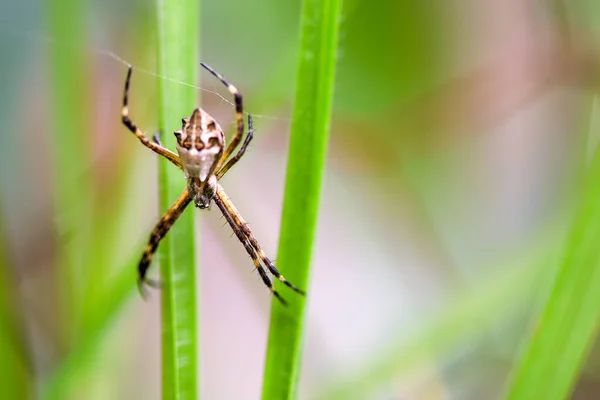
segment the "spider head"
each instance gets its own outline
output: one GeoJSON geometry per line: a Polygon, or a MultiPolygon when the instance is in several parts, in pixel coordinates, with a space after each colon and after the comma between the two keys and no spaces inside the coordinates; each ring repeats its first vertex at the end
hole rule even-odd
{"type": "Polygon", "coordinates": [[[202,208],[207,208],[214,194],[216,183],[215,170],[223,153],[224,143],[224,134],[218,123],[207,113],[198,107],[193,112],[190,118],[183,118],[182,123],[182,128],[174,133],[177,140],[177,150],[179,154],[185,176],[188,181],[188,187],[197,207],[202,208]],[[215,178],[213,185],[207,184],[211,178],[215,178]]]}

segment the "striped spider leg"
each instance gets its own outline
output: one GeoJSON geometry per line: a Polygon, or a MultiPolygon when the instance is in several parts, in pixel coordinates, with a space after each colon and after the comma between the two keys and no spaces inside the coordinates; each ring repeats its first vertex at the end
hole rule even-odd
{"type": "Polygon", "coordinates": [[[221,75],[206,64],[200,64],[223,83],[234,97],[237,129],[233,139],[226,148],[224,134],[219,124],[206,112],[200,108],[194,109],[190,118],[182,118],[182,128],[174,132],[177,142],[177,154],[163,146],[156,134],[152,143],[136,126],[129,117],[128,101],[132,67],[128,69],[124,90],[122,114],[122,122],[140,141],[144,145],[170,161],[177,167],[182,170],[187,181],[187,186],[178,198],[155,225],[138,266],[138,284],[143,297],[145,293],[145,285],[159,287],[159,282],[147,278],[147,271],[160,242],[190,203],[201,209],[209,208],[213,200],[252,259],[256,269],[264,283],[275,297],[284,304],[286,303],[274,286],[266,270],[298,294],[306,294],[284,278],[264,252],[248,226],[218,182],[232,166],[236,164],[244,154],[253,137],[252,116],[248,115],[248,129],[245,139],[236,154],[232,155],[244,137],[244,125],[242,96],[235,87],[224,79],[221,75]]]}

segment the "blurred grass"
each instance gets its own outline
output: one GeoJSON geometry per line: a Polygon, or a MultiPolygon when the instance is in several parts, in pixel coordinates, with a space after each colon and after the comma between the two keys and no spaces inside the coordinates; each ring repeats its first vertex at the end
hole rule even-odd
{"type": "MultiPolygon", "coordinates": [[[[104,252],[112,253],[96,230],[98,223],[111,226],[109,219],[98,219],[98,212],[103,204],[98,201],[88,168],[91,155],[94,131],[91,127],[91,104],[89,100],[89,80],[87,76],[89,54],[86,50],[86,22],[87,3],[77,0],[52,0],[46,3],[47,30],[48,36],[68,45],[57,45],[49,47],[50,69],[49,79],[52,96],[50,100],[50,124],[53,137],[53,168],[54,212],[58,237],[58,252],[55,265],[58,272],[56,282],[60,296],[60,321],[57,325],[60,329],[59,347],[61,351],[60,359],[39,389],[43,398],[56,399],[76,398],[82,394],[81,389],[90,378],[91,369],[98,354],[104,333],[109,329],[135,285],[135,270],[130,263],[118,270],[116,277],[109,279],[111,268],[107,268],[106,258],[98,255],[104,252]]],[[[112,218],[122,218],[123,212],[109,213],[112,218]]],[[[118,196],[120,190],[113,190],[113,195],[118,196]]],[[[93,396],[91,391],[86,391],[86,397],[93,396]]],[[[103,225],[100,231],[107,233],[103,225]]],[[[119,114],[113,117],[118,120],[119,114]]]]}
{"type": "MultiPolygon", "coordinates": [[[[293,115],[278,257],[278,267],[289,280],[301,288],[308,289],[310,265],[315,234],[322,179],[323,177],[331,113],[340,11],[340,2],[336,0],[304,0],[301,17],[301,42],[297,73],[296,92],[293,115]]],[[[276,301],[272,301],[269,333],[262,398],[266,400],[296,398],[304,327],[305,299],[287,289],[285,298],[290,302],[286,308],[276,301]]],[[[280,291],[285,289],[276,282],[280,291]]]]}
{"type": "Polygon", "coordinates": [[[482,270],[498,271],[478,283],[476,287],[457,289],[457,295],[441,309],[422,319],[417,326],[402,330],[402,334],[380,347],[362,362],[357,369],[341,378],[322,387],[314,398],[327,400],[358,398],[367,398],[379,388],[389,387],[395,382],[400,386],[403,378],[429,363],[435,362],[461,346],[489,331],[498,323],[498,316],[506,317],[522,311],[531,302],[533,293],[545,290],[544,276],[556,272],[557,257],[560,251],[558,245],[562,239],[562,225],[543,227],[533,241],[526,242],[514,256],[490,266],[482,267],[482,270]]]}
{"type": "Polygon", "coordinates": [[[534,325],[531,336],[517,365],[506,398],[512,400],[527,400],[535,398],[554,400],[569,398],[597,333],[600,309],[600,147],[596,147],[587,172],[580,203],[564,248],[564,254],[550,294],[541,317],[534,325]]]}
{"type": "Polygon", "coordinates": [[[93,263],[83,261],[90,244],[90,224],[85,223],[90,218],[92,202],[90,181],[83,178],[81,171],[77,166],[85,165],[85,160],[89,159],[90,142],[89,126],[88,87],[85,76],[86,66],[84,48],[86,33],[83,16],[86,10],[86,3],[80,0],[49,0],[46,4],[48,32],[50,36],[73,43],[73,47],[53,46],[49,54],[50,81],[52,97],[50,103],[50,127],[53,139],[53,196],[56,219],[56,230],[60,238],[57,260],[58,278],[56,282],[59,286],[61,315],[62,341],[65,345],[76,343],[79,337],[81,323],[89,279],[82,266],[85,265],[90,271],[98,267],[93,263]]]}
{"type": "MultiPolygon", "coordinates": [[[[197,399],[197,320],[195,267],[196,269],[195,250],[194,207],[191,203],[161,243],[162,297],[162,399],[197,399]]],[[[195,0],[185,0],[177,1],[159,0],[157,4],[158,30],[158,73],[180,81],[196,84],[199,65],[199,2],[195,0]]],[[[159,121],[163,143],[171,149],[175,148],[173,131],[179,129],[181,118],[191,115],[192,110],[198,105],[197,93],[193,88],[159,78],[159,121]]],[[[159,172],[159,202],[163,212],[172,204],[186,186],[181,171],[166,160],[161,160],[159,172]]]]}
{"type": "Polygon", "coordinates": [[[23,326],[21,326],[19,303],[17,293],[9,283],[13,281],[12,275],[15,271],[9,270],[8,250],[3,240],[6,236],[1,204],[0,205],[0,373],[3,395],[10,399],[22,399],[31,398],[33,385],[31,381],[32,375],[30,358],[23,333],[23,326]]]}
{"type": "Polygon", "coordinates": [[[139,254],[136,253],[134,257],[119,268],[118,274],[109,282],[102,294],[101,301],[95,302],[95,307],[86,308],[87,323],[85,333],[75,346],[71,349],[67,355],[53,370],[51,375],[46,379],[42,388],[43,398],[50,399],[76,398],[65,395],[77,385],[77,378],[82,379],[86,372],[91,373],[103,343],[110,330],[114,325],[127,301],[133,293],[137,294],[135,283],[137,277],[136,268],[139,261],[139,254]]]}

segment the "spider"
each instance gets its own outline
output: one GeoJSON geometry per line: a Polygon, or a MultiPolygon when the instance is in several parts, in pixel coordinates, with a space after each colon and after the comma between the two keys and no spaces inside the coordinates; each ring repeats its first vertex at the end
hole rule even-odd
{"type": "Polygon", "coordinates": [[[207,112],[200,108],[195,108],[190,117],[182,119],[182,128],[174,132],[177,142],[177,154],[162,145],[157,133],[152,143],[146,136],[133,122],[129,117],[128,98],[133,67],[129,66],[125,82],[122,112],[122,122],[140,141],[143,145],[167,159],[183,171],[187,186],[178,198],[157,223],[152,231],[138,266],[138,285],[143,296],[145,285],[157,288],[161,286],[159,282],[149,279],[147,273],[150,264],[160,242],[190,203],[201,209],[209,208],[212,200],[216,204],[235,234],[252,259],[261,279],[275,297],[283,304],[287,303],[275,288],[265,269],[275,277],[297,293],[304,295],[303,291],[285,279],[264,252],[248,226],[219,183],[219,181],[231,167],[237,163],[244,154],[253,137],[253,124],[251,114],[248,115],[248,130],[244,141],[236,154],[231,156],[242,140],[244,133],[244,116],[242,94],[220,74],[206,64],[201,62],[202,66],[225,85],[234,98],[237,127],[236,133],[227,148],[223,131],[218,123],[207,112]]]}

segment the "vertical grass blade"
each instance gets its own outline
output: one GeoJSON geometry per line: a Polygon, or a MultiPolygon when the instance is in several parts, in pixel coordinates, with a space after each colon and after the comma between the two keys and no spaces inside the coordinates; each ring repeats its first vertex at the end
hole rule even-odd
{"type": "Polygon", "coordinates": [[[89,241],[89,232],[85,222],[90,215],[91,189],[88,179],[84,179],[81,168],[87,165],[90,146],[88,95],[87,90],[85,56],[81,49],[85,49],[85,3],[80,0],[49,0],[46,5],[47,15],[47,30],[50,37],[71,43],[73,47],[53,46],[49,49],[49,78],[51,98],[49,98],[49,123],[52,134],[54,210],[56,218],[56,231],[61,239],[58,245],[58,254],[56,260],[60,288],[63,338],[66,343],[74,343],[77,338],[82,315],[81,306],[84,302],[87,281],[84,266],[84,259],[89,241]]]}
{"type": "MultiPolygon", "coordinates": [[[[304,0],[301,21],[301,43],[286,180],[280,242],[278,254],[278,266],[289,279],[301,288],[308,288],[309,270],[316,225],[321,183],[323,177],[332,102],[340,6],[340,0],[304,0]]],[[[305,299],[279,285],[278,290],[285,293],[290,305],[283,307],[277,300],[272,303],[270,326],[263,387],[263,400],[296,398],[304,323],[305,299]]]]}
{"type": "MultiPolygon", "coordinates": [[[[163,325],[162,348],[162,383],[163,399],[197,399],[197,337],[195,275],[194,210],[192,206],[188,208],[165,238],[161,246],[161,263],[163,284],[162,295],[162,321],[163,325]]],[[[199,0],[157,0],[158,29],[158,69],[159,75],[196,85],[199,62],[199,0]]],[[[196,93],[193,88],[159,78],[159,117],[163,143],[171,149],[175,148],[173,132],[181,127],[180,122],[182,117],[188,116],[197,105],[196,93]]],[[[159,169],[160,205],[163,212],[174,202],[186,185],[182,173],[167,161],[162,159],[159,169]]]]}
{"type": "Polygon", "coordinates": [[[569,398],[585,359],[586,354],[597,332],[600,309],[600,149],[597,148],[590,163],[582,194],[582,198],[567,239],[562,262],[542,315],[535,327],[520,362],[515,371],[506,399],[513,400],[525,400],[536,399],[555,400],[569,398]]]}
{"type": "MultiPolygon", "coordinates": [[[[136,301],[141,301],[133,283],[137,277],[136,268],[139,261],[139,254],[136,253],[133,257],[122,265],[117,274],[110,282],[110,294],[104,298],[102,303],[87,309],[87,313],[91,315],[85,334],[76,345],[44,381],[41,387],[41,399],[62,399],[69,398],[69,390],[73,390],[73,386],[77,386],[76,376],[83,371],[89,371],[91,365],[96,362],[96,357],[103,348],[103,343],[118,319],[128,299],[134,297],[136,301]]],[[[24,398],[22,397],[10,397],[14,398],[24,398]]]]}
{"type": "Polygon", "coordinates": [[[22,399],[31,398],[32,394],[31,375],[31,367],[28,353],[25,345],[26,341],[20,325],[21,321],[18,299],[13,282],[16,280],[11,275],[15,272],[9,262],[8,247],[5,242],[6,238],[4,226],[3,210],[0,203],[0,375],[2,379],[2,393],[7,398],[22,399]]]}

